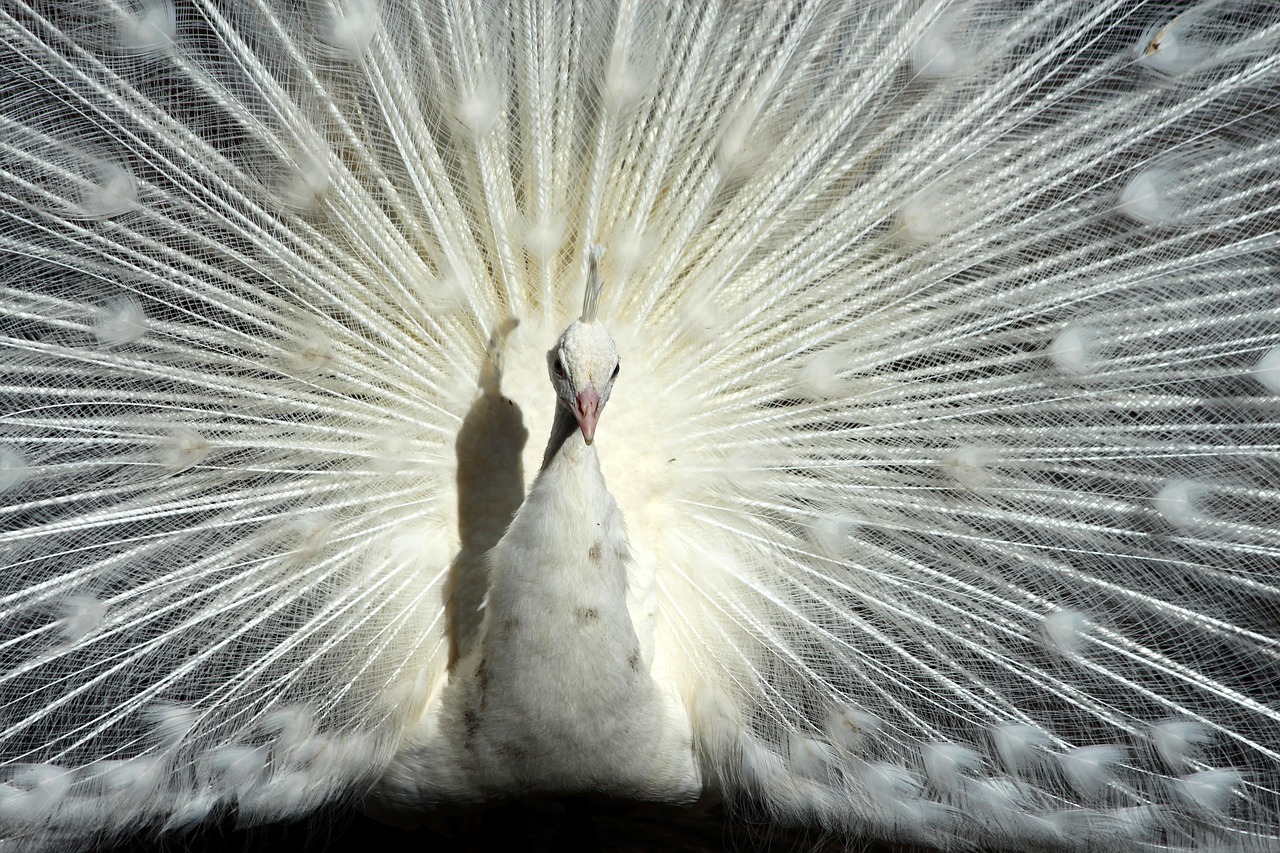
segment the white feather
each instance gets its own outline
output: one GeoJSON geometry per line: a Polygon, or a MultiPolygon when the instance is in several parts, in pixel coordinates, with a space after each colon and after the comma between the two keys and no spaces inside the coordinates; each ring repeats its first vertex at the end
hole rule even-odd
{"type": "Polygon", "coordinates": [[[687,2],[83,0],[0,4],[0,847],[22,851],[88,849],[138,833],[185,832],[223,814],[262,824],[348,801],[402,824],[530,791],[725,803],[729,812],[821,827],[854,845],[871,836],[953,848],[1273,850],[1280,846],[1280,551],[1274,529],[1280,514],[1280,7],[1267,3],[1133,3],[1128,0],[687,2]],[[622,365],[586,463],[543,468],[557,408],[547,351],[581,310],[591,246],[604,243],[598,311],[622,365]]]}

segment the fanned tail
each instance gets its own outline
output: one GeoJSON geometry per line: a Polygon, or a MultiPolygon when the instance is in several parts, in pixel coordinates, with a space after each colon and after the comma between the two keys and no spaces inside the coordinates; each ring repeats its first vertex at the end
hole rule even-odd
{"type": "Polygon", "coordinates": [[[1280,685],[1274,521],[1280,514],[1275,362],[1280,138],[1275,133],[1279,32],[1274,14],[1236,17],[1213,3],[1177,16],[1120,3],[1040,6],[1006,14],[991,8],[922,9],[907,20],[775,17],[770,48],[748,55],[750,131],[727,121],[719,150],[768,146],[685,242],[665,238],[659,245],[696,246],[667,306],[698,306],[661,359],[697,412],[680,420],[682,477],[671,487],[681,524],[665,533],[671,571],[659,580],[669,646],[695,663],[687,683],[700,753],[725,789],[792,819],[947,845],[962,840],[1019,847],[1271,849],[1276,844],[1280,685]]]}
{"type": "Polygon", "coordinates": [[[1280,547],[1280,285],[1280,16],[1270,3],[654,3],[89,2],[5,3],[0,18],[0,834],[24,848],[82,847],[141,826],[179,828],[234,810],[246,822],[280,819],[367,789],[439,694],[459,631],[484,590],[451,600],[460,567],[481,565],[539,464],[537,441],[480,470],[459,432],[498,406],[505,438],[549,433],[543,353],[580,307],[590,245],[604,244],[599,305],[624,361],[599,456],[636,553],[628,595],[644,661],[688,709],[703,773],[733,804],[781,819],[954,846],[1273,850],[1280,842],[1280,547]]]}

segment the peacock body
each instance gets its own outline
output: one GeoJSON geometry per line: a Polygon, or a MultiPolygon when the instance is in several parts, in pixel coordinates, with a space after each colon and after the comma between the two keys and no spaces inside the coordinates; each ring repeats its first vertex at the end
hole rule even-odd
{"type": "Polygon", "coordinates": [[[346,798],[397,824],[534,790],[681,802],[712,798],[849,835],[1025,850],[1280,850],[1280,8],[1266,2],[1157,2],[429,3],[410,0],[2,2],[0,14],[0,834],[14,850],[83,848],[139,830],[179,832],[230,812],[246,824],[282,820],[346,798]],[[578,356],[590,350],[605,416],[576,423],[578,356]],[[566,350],[586,324],[609,340],[566,350]]]}
{"type": "MultiPolygon", "coordinates": [[[[630,800],[694,802],[702,789],[694,763],[688,721],[677,696],[651,677],[652,617],[646,609],[631,613],[627,581],[633,565],[623,518],[603,479],[593,438],[621,366],[615,344],[595,315],[601,285],[595,257],[583,317],[569,326],[548,357],[558,403],[543,463],[523,503],[499,541],[486,554],[483,617],[478,636],[454,644],[468,650],[455,664],[435,710],[417,727],[373,794],[374,812],[385,820],[410,826],[440,808],[470,802],[477,805],[517,792],[521,795],[584,793],[630,800]]],[[[453,593],[466,592],[461,578],[453,593]]]]}

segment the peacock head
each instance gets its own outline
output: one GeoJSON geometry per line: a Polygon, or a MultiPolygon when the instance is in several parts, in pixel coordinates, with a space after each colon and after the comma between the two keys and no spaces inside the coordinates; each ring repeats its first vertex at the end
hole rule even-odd
{"type": "Polygon", "coordinates": [[[548,354],[549,371],[559,404],[565,407],[574,415],[586,443],[591,445],[599,417],[610,396],[613,384],[620,371],[618,351],[609,333],[596,317],[599,296],[602,285],[597,263],[603,254],[603,246],[592,247],[589,263],[589,274],[582,316],[563,332],[556,345],[548,354]]]}

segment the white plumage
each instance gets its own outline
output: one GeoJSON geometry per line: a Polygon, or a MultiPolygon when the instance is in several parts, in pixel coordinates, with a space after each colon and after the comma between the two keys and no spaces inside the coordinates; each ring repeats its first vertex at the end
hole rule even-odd
{"type": "MultiPolygon", "coordinates": [[[[485,557],[483,621],[472,639],[455,631],[451,638],[460,653],[438,703],[413,730],[370,798],[373,814],[393,822],[414,826],[443,806],[477,805],[511,795],[595,794],[630,800],[694,803],[700,792],[688,721],[677,693],[652,678],[653,619],[645,592],[629,582],[633,562],[622,516],[602,477],[593,437],[621,366],[615,345],[594,311],[601,284],[594,256],[584,314],[565,331],[546,358],[558,401],[543,464],[514,520],[485,557]],[[633,600],[642,606],[634,613],[627,607],[633,600]]],[[[475,579],[458,579],[454,594],[475,579]]],[[[470,455],[460,457],[459,465],[476,464],[470,455]]]]}
{"type": "Polygon", "coordinates": [[[401,824],[533,790],[680,802],[714,799],[846,835],[1027,850],[1278,850],[1280,832],[1280,9],[1269,3],[1047,2],[541,3],[217,0],[5,1],[0,20],[0,834],[13,849],[75,849],[140,830],[178,832],[231,813],[246,824],[280,820],[344,799],[401,824]],[[589,446],[570,420],[583,370],[607,409],[589,446]],[[599,302],[576,324],[594,243],[604,244],[599,302]]]}

